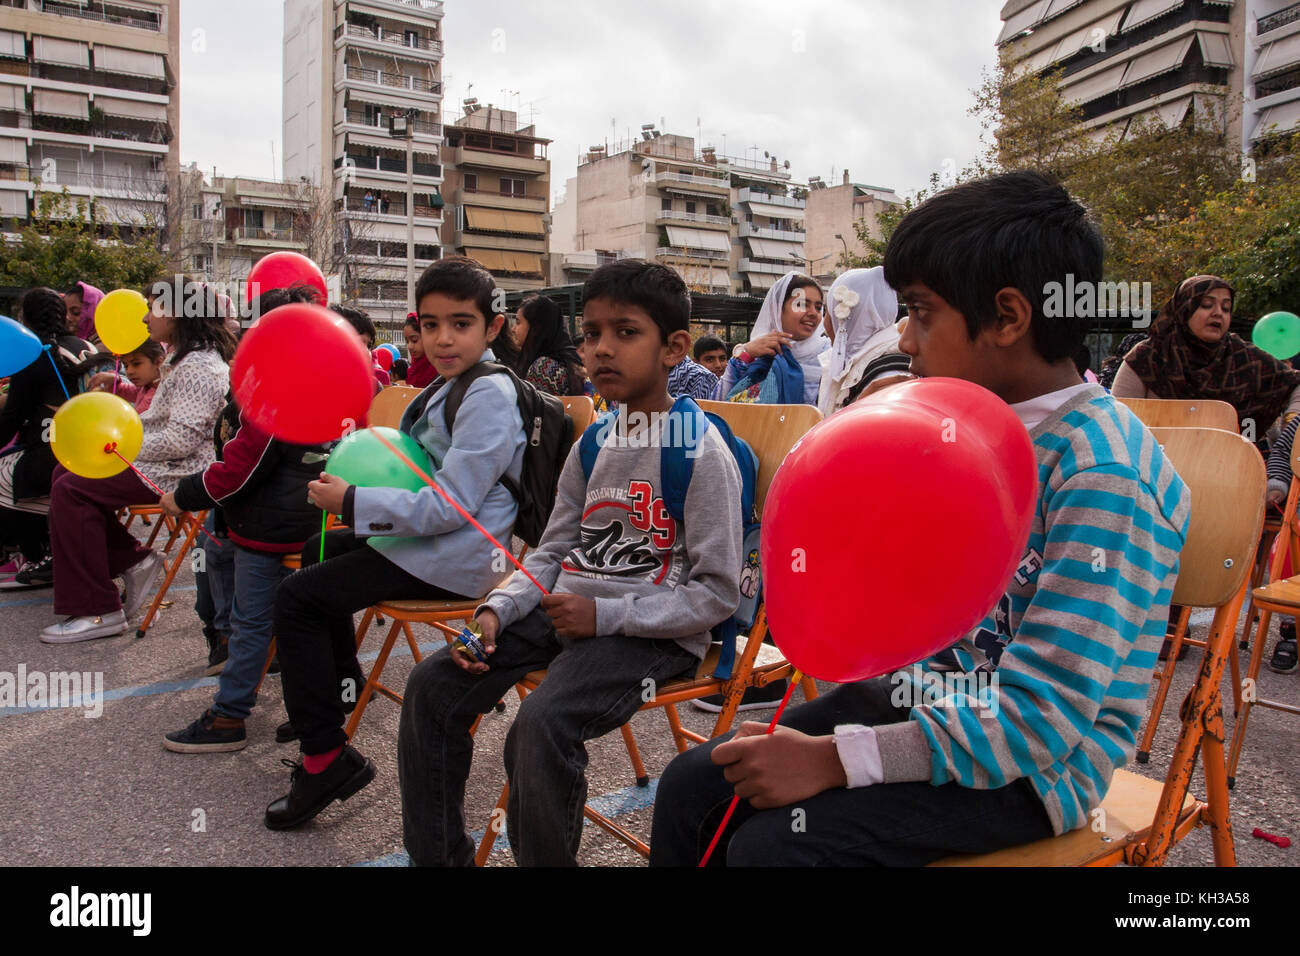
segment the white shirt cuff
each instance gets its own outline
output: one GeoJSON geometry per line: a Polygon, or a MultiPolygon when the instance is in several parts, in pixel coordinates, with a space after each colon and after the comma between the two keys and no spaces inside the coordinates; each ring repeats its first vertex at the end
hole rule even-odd
{"type": "Polygon", "coordinates": [[[873,727],[861,725],[840,725],[835,727],[834,738],[837,751],[847,779],[847,787],[851,789],[880,783],[884,781],[883,766],[876,733],[873,727]]]}

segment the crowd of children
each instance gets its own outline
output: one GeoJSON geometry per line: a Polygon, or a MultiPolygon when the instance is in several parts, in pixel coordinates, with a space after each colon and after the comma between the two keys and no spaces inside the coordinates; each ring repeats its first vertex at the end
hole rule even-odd
{"type": "MultiPolygon", "coordinates": [[[[385,599],[474,601],[482,650],[450,645],[426,657],[409,675],[396,743],[406,848],[416,865],[468,865],[474,860],[464,805],[476,721],[529,672],[546,667],[546,680],[522,701],[504,744],[509,839],[518,863],[575,864],[582,832],[587,741],[620,727],[643,703],[643,688],[694,673],[709,646],[709,629],[733,613],[741,596],[740,472],[716,428],[702,431],[680,517],[670,513],[660,447],[671,441],[669,411],[690,413],[692,399],[815,404],[827,417],[879,389],[913,377],[946,376],[980,383],[1012,407],[1033,440],[1040,480],[1027,561],[985,621],[926,667],[997,671],[1002,699],[993,720],[966,721],[929,704],[897,707],[886,678],[845,685],[786,712],[775,735],[755,723],[677,756],[663,774],[654,811],[651,864],[697,864],[733,793],[743,798],[713,859],[716,864],[922,864],[954,852],[986,852],[1085,826],[1117,769],[1133,757],[1148,681],[1164,631],[1190,511],[1189,493],[1144,425],[1075,365],[1089,322],[1045,316],[1039,291],[1064,274],[1099,283],[1103,242],[1085,210],[1058,185],[1035,173],[1009,173],[949,188],[906,214],[892,235],[881,268],[848,270],[824,290],[811,278],[791,272],[769,290],[748,339],[732,348],[712,334],[691,342],[691,294],[673,269],[630,258],[599,267],[583,287],[580,344],[571,343],[556,304],[530,296],[512,318],[497,311],[494,277],[474,260],[447,256],[423,272],[404,331],[409,354],[398,379],[424,389],[402,416],[401,430],[427,451],[431,473],[445,493],[356,486],[323,471],[330,447],[288,444],[246,419],[228,391],[234,340],[213,294],[195,316],[150,310],[150,342],[123,358],[127,383],[113,370],[79,378],[93,354],[86,323],[101,295],[83,282],[65,297],[45,288],[26,293],[20,317],[55,357],[14,375],[0,421],[0,484],[0,534],[18,552],[0,572],[0,587],[53,583],[56,615],[39,639],[65,644],[119,635],[149,594],[163,563],[117,521],[122,506],[159,503],[165,513],[211,512],[197,606],[219,685],[210,707],[162,744],[181,754],[239,750],[274,633],[288,719],[275,734],[301,750],[284,792],[264,812],[268,829],[296,828],[372,781],[376,766],[348,742],[342,726],[363,682],[353,615],[385,599]],[[592,459],[575,443],[563,464],[545,532],[514,573],[466,515],[503,543],[516,526],[529,437],[519,410],[521,388],[557,395],[595,394],[612,415],[592,459]],[[57,467],[39,428],[69,391],[114,390],[140,409],[145,439],[135,466],[113,478],[87,479],[57,467]],[[1109,541],[1105,574],[1090,573],[1098,534],[1109,541]],[[343,527],[317,534],[322,512],[340,517],[343,527]],[[789,806],[805,810],[807,827],[791,829],[789,806]],[[284,556],[301,554],[301,570],[289,571],[284,556]],[[451,402],[462,375],[472,383],[451,402]]],[[[362,310],[335,306],[369,353],[376,328],[362,310]]],[[[299,289],[264,291],[256,315],[307,296],[299,289]]],[[[376,393],[390,381],[376,364],[376,393]]]]}

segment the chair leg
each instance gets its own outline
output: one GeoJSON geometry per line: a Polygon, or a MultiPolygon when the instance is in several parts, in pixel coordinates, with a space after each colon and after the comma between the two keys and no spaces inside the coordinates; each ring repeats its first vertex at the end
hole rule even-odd
{"type": "Polygon", "coordinates": [[[819,693],[814,679],[807,675],[802,675],[800,682],[800,686],[804,695],[805,701],[810,701],[818,697],[819,693]]]}
{"type": "Polygon", "coordinates": [[[1207,816],[1210,828],[1216,867],[1236,867],[1236,861],[1228,797],[1227,772],[1224,759],[1222,707],[1216,700],[1214,712],[1206,717],[1207,730],[1202,742],[1202,755],[1206,785],[1207,816]]]}
{"type": "Polygon", "coordinates": [[[680,717],[674,704],[665,705],[664,711],[669,723],[679,753],[683,753],[688,749],[691,742],[681,722],[680,717]]]}
{"type": "Polygon", "coordinates": [[[498,800],[494,808],[475,856],[475,866],[483,867],[491,853],[493,846],[498,835],[504,827],[509,790],[508,782],[503,787],[498,800]]]}
{"type": "Polygon", "coordinates": [[[649,784],[649,778],[647,774],[629,722],[622,725],[621,730],[622,734],[634,772],[637,786],[645,789],[649,784]]]}
{"type": "Polygon", "coordinates": [[[373,608],[367,608],[358,627],[356,637],[356,648],[359,651],[362,644],[372,622],[376,616],[373,608]]]}
{"type": "Polygon", "coordinates": [[[1136,760],[1140,763],[1148,763],[1150,751],[1156,732],[1175,668],[1190,614],[1190,607],[1184,607],[1180,613],[1174,635],[1170,638],[1167,658],[1163,670],[1159,673],[1157,690],[1148,714],[1141,741],[1136,753],[1136,760]]]}
{"type": "Polygon", "coordinates": [[[136,632],[136,638],[143,638],[151,626],[176,575],[181,564],[190,550],[199,528],[199,523],[191,516],[187,534],[183,546],[168,566],[167,562],[164,558],[164,565],[167,569],[163,582],[156,593],[147,613],[136,632]]]}
{"type": "Polygon", "coordinates": [[[379,679],[385,666],[402,624],[395,620],[390,629],[384,643],[358,698],[356,705],[345,727],[345,735],[350,742],[353,738],[362,716],[379,683],[379,679]]]}
{"type": "Polygon", "coordinates": [[[1249,694],[1243,688],[1239,688],[1239,705],[1233,734],[1226,763],[1226,786],[1231,789],[1235,784],[1235,777],[1238,763],[1243,749],[1247,726],[1251,711],[1258,697],[1258,676],[1267,639],[1267,630],[1271,620],[1271,612],[1266,609],[1261,611],[1259,628],[1252,647],[1251,655],[1244,680],[1249,682],[1249,694]]]}

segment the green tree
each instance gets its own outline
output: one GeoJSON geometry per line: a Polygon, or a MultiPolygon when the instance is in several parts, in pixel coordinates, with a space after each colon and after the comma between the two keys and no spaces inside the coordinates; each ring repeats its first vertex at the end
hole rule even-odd
{"type": "Polygon", "coordinates": [[[0,243],[0,285],[27,287],[42,285],[62,290],[81,280],[108,291],[119,288],[142,288],[164,272],[165,260],[152,233],[125,235],[116,225],[99,223],[96,209],[81,197],[72,197],[66,188],[60,193],[38,192],[36,211],[28,225],[19,231],[17,243],[0,243]]]}

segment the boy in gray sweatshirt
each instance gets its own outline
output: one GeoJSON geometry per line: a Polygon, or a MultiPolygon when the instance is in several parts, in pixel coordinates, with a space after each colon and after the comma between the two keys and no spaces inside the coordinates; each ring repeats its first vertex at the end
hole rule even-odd
{"type": "Polygon", "coordinates": [[[740,478],[734,459],[715,429],[704,430],[697,447],[682,522],[669,516],[659,467],[664,444],[683,436],[670,414],[667,376],[691,349],[689,292],[674,271],[642,260],[623,260],[598,269],[584,287],[583,324],[589,371],[598,393],[620,404],[587,480],[575,444],[560,476],[555,509],[540,543],[523,564],[549,594],[517,572],[477,610],[487,661],[445,648],[421,662],[410,675],[401,716],[398,752],[406,848],[416,865],[470,865],[475,851],[465,831],[463,796],[472,756],[471,725],[528,672],[550,668],[540,688],[523,700],[506,740],[504,758],[510,790],[507,816],[510,845],[520,865],[574,865],[579,846],[586,792],[584,743],[617,728],[630,719],[654,688],[694,672],[709,645],[709,629],[733,613],[738,603],[741,541],[740,478]]]}

